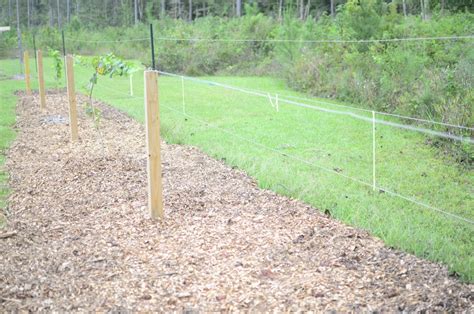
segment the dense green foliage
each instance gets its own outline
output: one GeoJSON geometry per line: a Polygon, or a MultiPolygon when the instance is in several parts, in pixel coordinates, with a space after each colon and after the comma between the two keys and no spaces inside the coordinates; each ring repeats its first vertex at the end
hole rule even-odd
{"type": "MultiPolygon", "coordinates": [[[[311,42],[307,41],[381,39],[467,35],[474,34],[474,14],[433,11],[431,18],[426,20],[414,15],[405,16],[399,12],[399,2],[384,3],[378,0],[350,0],[340,7],[334,19],[326,14],[317,18],[297,19],[296,6],[288,5],[282,21],[261,13],[263,6],[245,5],[246,16],[231,19],[211,16],[190,21],[166,18],[155,21],[156,43],[158,66],[163,70],[194,75],[216,74],[263,75],[273,75],[286,78],[289,87],[319,96],[335,98],[377,110],[435,120],[457,125],[474,126],[474,39],[377,42],[311,42]],[[213,40],[182,40],[191,38],[213,40]]],[[[146,64],[150,64],[149,30],[147,25],[140,24],[132,28],[105,27],[99,32],[90,28],[91,22],[75,18],[65,27],[67,51],[79,54],[104,54],[112,51],[123,57],[139,59],[146,64]],[[126,41],[131,39],[144,39],[140,41],[126,41]]],[[[56,28],[45,27],[37,31],[36,40],[39,47],[52,47],[61,50],[61,35],[56,28]]],[[[462,149],[450,150],[457,153],[459,161],[472,163],[474,157],[472,148],[455,144],[462,149]]],[[[14,48],[16,32],[12,31],[2,36],[1,45],[14,48]]],[[[27,46],[32,48],[32,32],[28,31],[23,33],[27,46]]],[[[454,128],[442,130],[457,133],[463,132],[454,128]]],[[[457,9],[469,7],[460,5],[457,9]]]]}
{"type": "MultiPolygon", "coordinates": [[[[87,24],[91,27],[122,26],[128,26],[142,22],[149,22],[167,17],[178,19],[192,20],[208,16],[233,17],[247,14],[260,13],[276,18],[280,18],[284,15],[288,16],[288,11],[292,12],[291,16],[297,17],[302,20],[321,17],[323,15],[337,15],[349,0],[119,0],[57,0],[19,0],[20,23],[26,26],[40,26],[61,27],[73,21],[79,20],[87,24]]],[[[433,13],[460,12],[471,10],[474,6],[474,0],[370,0],[376,4],[379,10],[385,10],[389,7],[403,15],[418,15],[428,19],[433,13]]],[[[0,24],[12,25],[16,18],[16,0],[0,0],[0,24]]]]}
{"type": "Polygon", "coordinates": [[[50,48],[48,48],[48,53],[50,58],[51,57],[53,61],[53,67],[57,84],[59,87],[59,83],[62,76],[63,62],[61,54],[58,50],[50,48]]]}
{"type": "MultiPolygon", "coordinates": [[[[474,17],[472,13],[441,14],[434,12],[428,21],[416,16],[404,16],[397,11],[398,3],[382,4],[375,0],[349,0],[339,11],[335,18],[325,15],[317,19],[309,18],[305,21],[296,18],[290,7],[282,21],[262,14],[257,6],[246,5],[246,15],[240,18],[205,17],[190,22],[166,18],[155,21],[156,43],[158,66],[164,70],[192,75],[217,74],[274,75],[286,78],[289,87],[319,96],[335,98],[378,110],[440,121],[451,124],[472,126],[474,122],[473,108],[474,98],[474,39],[397,41],[389,42],[311,42],[307,41],[382,39],[464,35],[474,34],[474,17]],[[181,40],[190,38],[214,40],[181,40]],[[291,42],[271,41],[277,39],[291,42]]],[[[66,45],[68,51],[81,54],[102,54],[111,51],[126,58],[137,58],[150,65],[149,32],[148,26],[141,24],[132,28],[107,27],[98,32],[75,18],[66,28],[66,45]],[[141,41],[125,41],[130,39],[144,39],[141,41]]],[[[46,27],[37,32],[36,40],[39,46],[61,47],[60,33],[57,29],[46,27]]],[[[474,152],[468,147],[460,147],[458,160],[472,162],[474,152]]],[[[15,33],[11,32],[4,41],[13,47],[15,33]]],[[[28,47],[32,45],[31,33],[24,33],[28,47]]],[[[443,131],[461,133],[455,127],[443,131]]]]}

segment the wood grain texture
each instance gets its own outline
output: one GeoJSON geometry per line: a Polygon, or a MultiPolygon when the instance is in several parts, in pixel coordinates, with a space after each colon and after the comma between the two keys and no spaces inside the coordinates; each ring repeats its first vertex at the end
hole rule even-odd
{"type": "Polygon", "coordinates": [[[158,71],[144,71],[145,87],[145,93],[146,131],[148,158],[148,204],[150,212],[152,218],[163,218],[162,181],[161,158],[160,135],[159,100],[158,102],[158,71]]]}
{"type": "Polygon", "coordinates": [[[77,141],[78,137],[78,133],[77,110],[77,106],[75,90],[74,69],[74,61],[72,55],[66,55],[66,65],[67,85],[67,89],[69,108],[70,129],[71,137],[71,141],[77,141]]]}
{"type": "Polygon", "coordinates": [[[30,74],[29,55],[28,51],[24,51],[24,59],[25,75],[26,93],[29,97],[31,94],[31,85],[30,74]]]}

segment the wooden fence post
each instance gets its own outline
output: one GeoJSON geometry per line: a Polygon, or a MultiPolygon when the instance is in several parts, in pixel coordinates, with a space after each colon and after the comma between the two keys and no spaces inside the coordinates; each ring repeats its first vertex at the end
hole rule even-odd
{"type": "Polygon", "coordinates": [[[31,94],[31,90],[30,75],[29,56],[28,52],[26,49],[24,52],[24,58],[25,74],[26,92],[26,93],[29,97],[31,94]]]}
{"type": "Polygon", "coordinates": [[[148,204],[150,212],[152,218],[163,218],[162,179],[161,162],[160,125],[158,91],[158,72],[153,70],[148,70],[144,72],[145,86],[145,98],[146,130],[148,157],[148,162],[147,166],[148,174],[148,204]]]}
{"type": "Polygon", "coordinates": [[[37,52],[38,73],[39,86],[40,102],[40,107],[43,109],[47,108],[46,107],[45,87],[43,69],[43,64],[42,51],[39,49],[37,52]]]}
{"type": "Polygon", "coordinates": [[[67,90],[69,106],[69,114],[70,126],[71,140],[75,142],[78,138],[77,112],[76,99],[75,89],[74,74],[74,61],[72,56],[69,53],[65,58],[67,82],[67,90]]]}

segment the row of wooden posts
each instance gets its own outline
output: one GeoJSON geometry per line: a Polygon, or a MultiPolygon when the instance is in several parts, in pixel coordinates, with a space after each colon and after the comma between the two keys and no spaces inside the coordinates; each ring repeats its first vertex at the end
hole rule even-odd
{"type": "MultiPolygon", "coordinates": [[[[161,153],[160,132],[159,102],[158,93],[158,72],[154,70],[147,70],[144,72],[145,84],[145,96],[144,100],[146,119],[146,134],[148,157],[147,169],[148,173],[148,206],[152,218],[163,218],[164,214],[163,206],[162,189],[161,153]]],[[[78,142],[78,132],[77,109],[74,75],[74,60],[73,56],[68,54],[65,58],[66,77],[69,108],[69,119],[71,142],[78,142]]],[[[42,51],[37,49],[37,62],[40,103],[40,108],[46,110],[46,100],[42,51]]],[[[31,87],[29,59],[28,51],[24,51],[24,57],[26,93],[29,97],[32,94],[31,87]]]]}

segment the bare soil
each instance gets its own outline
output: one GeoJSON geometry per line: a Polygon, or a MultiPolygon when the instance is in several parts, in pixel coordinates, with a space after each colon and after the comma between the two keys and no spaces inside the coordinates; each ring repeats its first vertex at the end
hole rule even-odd
{"type": "Polygon", "coordinates": [[[64,94],[48,94],[46,111],[40,111],[38,97],[20,99],[17,110],[17,139],[8,152],[7,168],[11,177],[7,227],[0,231],[0,311],[28,310],[33,311],[184,311],[188,312],[245,310],[250,311],[318,310],[359,311],[459,311],[474,312],[474,287],[449,276],[446,267],[385,247],[381,241],[364,232],[338,222],[301,202],[258,188],[256,182],[243,173],[211,158],[194,147],[163,144],[162,158],[166,217],[163,222],[148,218],[146,189],[147,183],[144,127],[108,105],[100,104],[103,114],[99,132],[80,108],[80,142],[70,143],[66,98],[64,94]]]}

